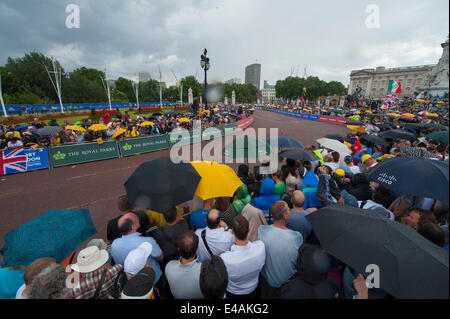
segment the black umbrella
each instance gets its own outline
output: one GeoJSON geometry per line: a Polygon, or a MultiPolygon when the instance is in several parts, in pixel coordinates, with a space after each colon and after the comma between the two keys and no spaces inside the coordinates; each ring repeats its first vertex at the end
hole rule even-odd
{"type": "Polygon", "coordinates": [[[37,130],[36,133],[41,136],[48,136],[61,132],[63,129],[61,127],[57,126],[47,126],[43,128],[37,130]]]}
{"type": "Polygon", "coordinates": [[[161,116],[164,115],[158,112],[154,113],[153,112],[152,116],[161,116]]]}
{"type": "Polygon", "coordinates": [[[398,129],[392,129],[381,133],[378,135],[386,139],[388,138],[391,139],[406,139],[412,142],[416,140],[416,136],[412,133],[404,130],[398,129]]]}
{"type": "Polygon", "coordinates": [[[373,124],[381,130],[383,131],[387,130],[392,129],[392,125],[384,123],[382,124],[373,124]]]}
{"type": "Polygon", "coordinates": [[[408,156],[414,157],[425,158],[433,158],[438,159],[438,156],[433,153],[430,152],[419,147],[399,146],[400,153],[404,154],[408,156]]]}
{"type": "Polygon", "coordinates": [[[163,157],[152,161],[141,164],[128,179],[124,184],[129,199],[133,206],[145,209],[150,209],[161,213],[177,205],[192,199],[194,195],[201,177],[190,163],[186,163],[174,164],[169,157],[163,157]]]}
{"type": "MultiPolygon", "coordinates": [[[[278,147],[283,148],[299,148],[303,149],[305,147],[304,146],[301,142],[294,138],[287,136],[278,136],[278,147]]],[[[270,143],[271,139],[267,139],[267,143],[270,143]]]]}
{"type": "Polygon", "coordinates": [[[370,210],[365,210],[342,204],[332,204],[312,214],[306,216],[324,250],[362,274],[367,275],[375,274],[369,265],[375,265],[379,270],[379,281],[380,287],[397,298],[449,298],[449,255],[447,251],[426,239],[411,227],[385,218],[370,210]]]}
{"type": "Polygon", "coordinates": [[[353,121],[355,120],[347,122],[344,124],[349,125],[361,126],[365,125],[363,123],[359,121],[353,121]]]}
{"type": "Polygon", "coordinates": [[[369,175],[369,180],[374,181],[387,187],[397,194],[432,198],[447,202],[449,201],[449,165],[447,162],[416,157],[395,157],[397,158],[386,159],[371,169],[369,175]]]}
{"type": "Polygon", "coordinates": [[[305,151],[302,149],[297,149],[293,150],[286,150],[279,153],[279,157],[286,158],[294,160],[303,161],[316,161],[321,160],[314,153],[305,151]]]}
{"type": "Polygon", "coordinates": [[[366,144],[363,142],[366,141],[372,144],[377,145],[379,145],[386,146],[390,144],[384,139],[378,136],[374,135],[364,135],[360,137],[360,141],[364,143],[362,144],[366,144]]]}
{"type": "Polygon", "coordinates": [[[338,134],[330,134],[323,136],[326,138],[337,140],[342,143],[346,140],[346,137],[343,136],[338,134]]]}

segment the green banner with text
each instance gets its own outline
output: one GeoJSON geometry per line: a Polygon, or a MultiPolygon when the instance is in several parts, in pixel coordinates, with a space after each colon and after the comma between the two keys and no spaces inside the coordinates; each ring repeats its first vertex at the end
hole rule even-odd
{"type": "Polygon", "coordinates": [[[115,141],[109,141],[101,144],[95,143],[91,143],[54,147],[48,148],[49,162],[51,167],[56,167],[81,163],[114,158],[119,157],[119,152],[115,141]]]}
{"type": "Polygon", "coordinates": [[[146,153],[165,149],[169,148],[169,136],[164,134],[165,135],[159,135],[144,137],[140,137],[123,140],[118,142],[120,150],[122,156],[129,156],[137,154],[146,153]]]}

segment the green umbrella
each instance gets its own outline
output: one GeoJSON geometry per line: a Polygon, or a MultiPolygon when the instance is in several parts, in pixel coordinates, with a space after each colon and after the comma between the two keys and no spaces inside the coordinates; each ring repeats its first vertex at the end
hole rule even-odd
{"type": "Polygon", "coordinates": [[[253,159],[272,154],[273,151],[269,144],[265,140],[258,138],[250,136],[245,136],[243,137],[238,137],[230,143],[224,147],[223,152],[224,155],[230,158],[236,159],[237,158],[251,158],[253,159]]]}
{"type": "Polygon", "coordinates": [[[440,130],[444,130],[448,131],[450,127],[439,124],[433,123],[423,123],[425,124],[420,124],[421,127],[432,128],[438,129],[440,130]]]}
{"type": "Polygon", "coordinates": [[[427,135],[426,136],[427,139],[434,140],[447,143],[449,142],[449,132],[447,131],[442,131],[438,132],[434,132],[427,135]]]}

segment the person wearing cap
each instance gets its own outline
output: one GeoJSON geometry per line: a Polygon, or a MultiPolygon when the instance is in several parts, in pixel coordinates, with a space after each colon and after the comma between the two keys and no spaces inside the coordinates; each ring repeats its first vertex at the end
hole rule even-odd
{"type": "Polygon", "coordinates": [[[123,268],[121,264],[113,266],[107,264],[109,257],[107,250],[98,248],[97,246],[89,246],[79,252],[76,264],[70,265],[70,267],[75,273],[71,275],[76,279],[73,283],[75,287],[71,289],[70,298],[73,299],[108,299],[112,297],[110,295],[113,290],[116,277],[123,268]]]}
{"type": "Polygon", "coordinates": [[[365,154],[367,155],[362,156],[362,164],[365,166],[367,174],[369,172],[371,168],[372,168],[379,163],[374,159],[373,159],[371,155],[365,154]]]}
{"type": "Polygon", "coordinates": [[[126,275],[128,280],[129,280],[144,268],[149,266],[149,258],[153,248],[151,244],[147,242],[143,242],[139,247],[131,251],[127,256],[124,263],[124,271],[126,275]]]}
{"type": "Polygon", "coordinates": [[[355,175],[361,173],[360,167],[353,165],[353,160],[351,155],[348,155],[344,157],[344,161],[345,165],[341,165],[343,166],[339,167],[348,173],[355,175]]]}

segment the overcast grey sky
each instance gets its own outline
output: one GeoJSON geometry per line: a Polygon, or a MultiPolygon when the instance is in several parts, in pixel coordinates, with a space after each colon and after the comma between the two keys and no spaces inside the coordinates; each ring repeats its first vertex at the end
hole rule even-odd
{"type": "Polygon", "coordinates": [[[244,69],[246,65],[257,62],[262,64],[262,81],[266,80],[273,84],[289,75],[292,66],[300,66],[299,76],[303,76],[303,67],[307,65],[307,74],[318,76],[326,81],[337,80],[348,85],[350,70],[380,66],[396,67],[437,63],[442,51],[440,44],[447,39],[449,26],[449,0],[346,0],[340,1],[266,0],[58,0],[0,0],[0,65],[4,65],[8,56],[19,57],[28,52],[35,51],[53,56],[61,62],[67,72],[81,66],[94,67],[100,69],[107,67],[109,77],[114,78],[121,76],[133,78],[138,71],[148,71],[153,78],[159,78],[158,65],[162,65],[163,81],[175,83],[171,68],[179,78],[197,73],[200,81],[203,75],[199,62],[205,46],[211,59],[210,81],[225,81],[231,78],[244,78],[244,69]],[[80,29],[69,29],[64,25],[68,15],[65,11],[66,6],[72,3],[80,7],[80,29]],[[367,15],[366,6],[374,3],[380,8],[380,28],[366,28],[367,15]]]}

